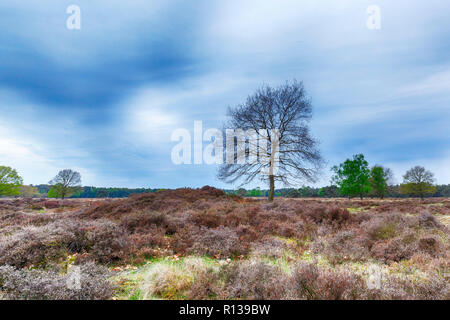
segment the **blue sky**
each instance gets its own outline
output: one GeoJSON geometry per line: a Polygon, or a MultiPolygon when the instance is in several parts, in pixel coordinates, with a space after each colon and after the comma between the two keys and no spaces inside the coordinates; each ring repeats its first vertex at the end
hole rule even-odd
{"type": "Polygon", "coordinates": [[[239,104],[261,84],[277,85],[291,79],[302,80],[313,102],[314,117],[310,127],[328,164],[317,186],[329,184],[329,168],[356,153],[364,153],[370,164],[382,164],[392,168],[399,183],[406,169],[420,164],[434,172],[438,183],[450,183],[450,20],[450,5],[449,1],[313,0],[142,1],[82,0],[0,1],[0,164],[15,167],[28,184],[46,183],[61,169],[72,168],[81,172],[83,185],[136,187],[198,187],[208,185],[228,187],[215,179],[216,167],[206,165],[173,165],[169,154],[176,143],[170,141],[171,132],[179,127],[193,130],[194,120],[202,120],[204,128],[221,127],[228,106],[239,104]],[[73,3],[81,8],[81,30],[68,30],[66,8],[73,3]],[[367,29],[367,7],[376,4],[381,10],[381,30],[367,29]]]}

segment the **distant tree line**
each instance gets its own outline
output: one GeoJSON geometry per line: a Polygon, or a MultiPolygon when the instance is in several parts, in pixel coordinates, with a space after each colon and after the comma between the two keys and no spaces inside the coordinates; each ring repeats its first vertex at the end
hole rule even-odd
{"type": "MultiPolygon", "coordinates": [[[[110,188],[87,186],[80,187],[68,198],[124,198],[134,194],[154,192],[161,190],[162,189],[140,188],[110,188]]],[[[50,185],[44,184],[33,186],[37,189],[40,196],[47,197],[50,190],[52,186],[50,185]]],[[[55,197],[51,193],[49,197],[55,197]]]]}
{"type": "MultiPolygon", "coordinates": [[[[78,191],[67,198],[125,198],[133,194],[156,192],[163,189],[155,188],[107,188],[88,186],[84,186],[78,191]]],[[[339,188],[335,185],[325,186],[326,187],[317,188],[306,186],[299,188],[289,188],[275,189],[274,197],[300,198],[336,198],[345,197],[340,192],[339,188]]],[[[48,193],[52,186],[47,184],[39,185],[26,185],[21,187],[20,194],[15,195],[32,198],[48,197],[48,193]]],[[[268,197],[270,190],[256,188],[247,190],[247,189],[236,189],[238,190],[230,189],[223,190],[228,194],[233,195],[238,195],[244,197],[268,197]]],[[[450,197],[450,184],[446,185],[435,185],[437,191],[424,197],[450,197]]],[[[400,192],[400,185],[388,186],[386,197],[393,198],[406,198],[410,196],[400,192]]],[[[369,195],[369,197],[375,197],[375,195],[369,195]]]]}
{"type": "MultiPolygon", "coordinates": [[[[299,188],[291,188],[275,189],[275,197],[300,198],[341,198],[346,196],[341,194],[340,190],[336,185],[324,186],[326,187],[316,188],[307,186],[299,188]]],[[[267,197],[269,193],[269,190],[256,188],[247,190],[245,189],[231,190],[233,189],[224,190],[228,194],[239,195],[245,197],[267,197]]],[[[450,197],[450,184],[446,185],[435,185],[436,190],[434,193],[425,195],[424,197],[450,197]]],[[[401,185],[396,185],[392,186],[389,186],[385,197],[392,198],[407,198],[411,196],[400,192],[401,185]]],[[[368,195],[369,199],[377,196],[376,195],[368,195]]]]}
{"type": "MultiPolygon", "coordinates": [[[[391,169],[378,165],[370,167],[363,154],[358,154],[338,165],[332,167],[331,169],[334,174],[331,180],[332,185],[326,187],[320,188],[303,187],[299,189],[293,188],[275,190],[275,196],[289,197],[293,198],[308,197],[321,197],[325,198],[346,197],[350,198],[357,197],[361,199],[365,197],[377,197],[383,199],[384,197],[403,198],[411,196],[423,198],[426,197],[450,197],[450,185],[434,185],[435,178],[433,173],[420,166],[416,166],[408,170],[403,177],[403,183],[399,185],[393,183],[393,174],[391,169]]],[[[227,190],[227,192],[243,196],[253,197],[268,196],[268,190],[253,189],[248,191],[242,188],[238,190],[227,190]]]]}
{"type": "MultiPolygon", "coordinates": [[[[335,174],[331,180],[332,184],[321,188],[316,188],[305,186],[298,188],[269,189],[265,190],[258,188],[247,190],[243,188],[236,190],[223,190],[229,194],[233,194],[245,197],[284,197],[295,198],[314,197],[318,198],[357,197],[380,197],[405,198],[411,196],[423,198],[428,197],[450,197],[450,185],[435,185],[433,173],[420,166],[416,166],[407,171],[403,178],[403,183],[394,185],[392,171],[388,168],[378,165],[369,168],[368,163],[362,154],[358,154],[337,166],[333,166],[332,170],[335,174]]],[[[4,166],[0,166],[0,196],[18,196],[30,198],[42,197],[55,198],[123,198],[133,194],[157,192],[164,189],[154,188],[105,188],[89,186],[81,186],[81,175],[77,172],[69,169],[61,170],[48,184],[34,185],[23,185],[23,180],[14,169],[4,166]]]]}
{"type": "MultiPolygon", "coordinates": [[[[106,188],[89,186],[85,186],[79,191],[68,198],[124,198],[130,196],[131,194],[148,193],[156,192],[162,190],[158,188],[106,188]]],[[[306,186],[299,188],[289,188],[275,189],[275,197],[300,198],[335,198],[344,197],[340,192],[339,188],[335,185],[325,186],[326,187],[317,188],[306,186]]],[[[234,195],[238,195],[244,197],[268,197],[270,190],[256,188],[247,190],[242,188],[237,190],[231,189],[224,190],[227,194],[234,195]]],[[[426,195],[426,197],[450,197],[450,184],[446,185],[435,185],[436,193],[426,195]]],[[[35,186],[23,186],[27,188],[34,188],[37,190],[30,195],[30,197],[47,197],[51,185],[37,185],[35,186]]],[[[410,196],[400,192],[401,185],[388,186],[386,197],[393,198],[406,198],[410,196]]],[[[375,197],[375,195],[369,195],[369,197],[375,197]]]]}
{"type": "Polygon", "coordinates": [[[4,166],[0,166],[0,196],[15,197],[19,196],[29,198],[119,198],[125,198],[132,194],[156,192],[162,189],[136,188],[106,188],[87,186],[81,186],[81,175],[79,172],[69,169],[60,170],[57,175],[47,184],[35,185],[23,185],[23,180],[14,168],[4,166]]]}
{"type": "MultiPolygon", "coordinates": [[[[349,198],[358,196],[361,200],[366,196],[374,196],[383,199],[388,193],[390,187],[392,187],[393,175],[392,170],[379,165],[375,165],[370,168],[368,163],[363,154],[355,154],[352,159],[348,159],[339,165],[333,166],[331,170],[334,172],[331,182],[339,187],[340,194],[349,198]]],[[[400,186],[400,193],[411,196],[423,198],[428,195],[436,193],[437,189],[434,183],[435,181],[433,173],[420,166],[415,166],[407,171],[403,177],[403,182],[400,186]]]]}

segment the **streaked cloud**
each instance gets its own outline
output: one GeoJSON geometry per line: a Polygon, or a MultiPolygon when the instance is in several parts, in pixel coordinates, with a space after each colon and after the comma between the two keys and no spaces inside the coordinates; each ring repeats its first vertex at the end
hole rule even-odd
{"type": "MultiPolygon", "coordinates": [[[[399,178],[408,165],[420,164],[434,168],[438,181],[450,183],[444,163],[448,160],[450,137],[448,133],[450,78],[448,57],[450,25],[447,15],[450,4],[436,0],[426,2],[405,0],[379,2],[382,16],[381,31],[366,29],[367,8],[373,1],[342,0],[304,1],[289,0],[267,1],[149,1],[139,0],[128,3],[119,0],[75,1],[82,11],[82,27],[80,31],[66,30],[66,7],[74,2],[52,0],[44,2],[34,0],[21,3],[8,0],[0,3],[0,162],[20,168],[27,183],[41,183],[49,180],[58,168],[73,167],[82,171],[84,183],[97,185],[169,187],[213,185],[224,186],[215,179],[215,168],[206,166],[175,166],[170,163],[170,132],[180,127],[192,130],[193,120],[203,120],[205,127],[220,127],[227,108],[244,101],[247,95],[263,83],[277,85],[293,78],[303,80],[314,105],[313,133],[322,143],[323,154],[331,166],[358,152],[364,152],[371,162],[391,165],[399,178]]],[[[329,183],[326,171],[320,184],[329,183]]]]}

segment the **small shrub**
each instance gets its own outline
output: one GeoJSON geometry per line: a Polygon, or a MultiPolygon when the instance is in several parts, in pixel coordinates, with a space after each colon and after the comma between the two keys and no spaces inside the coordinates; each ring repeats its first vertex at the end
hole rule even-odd
{"type": "Polygon", "coordinates": [[[80,269],[80,289],[68,286],[73,277],[70,273],[62,274],[56,271],[28,270],[25,269],[19,270],[11,266],[0,266],[0,287],[1,287],[6,299],[35,300],[102,300],[111,298],[115,288],[108,279],[111,276],[107,269],[91,263],[78,266],[80,269]]]}
{"type": "Polygon", "coordinates": [[[9,236],[0,238],[0,265],[6,264],[20,268],[32,265],[37,265],[45,267],[49,263],[63,259],[68,255],[68,246],[72,243],[77,241],[74,233],[69,230],[67,230],[58,223],[53,223],[40,227],[36,227],[32,226],[23,228],[9,236]]]}
{"type": "Polygon", "coordinates": [[[361,228],[367,233],[370,238],[375,241],[380,240],[385,240],[393,238],[399,235],[406,228],[410,226],[411,222],[401,213],[396,212],[394,213],[390,213],[380,214],[375,216],[371,219],[362,223],[361,228]]]}
{"type": "Polygon", "coordinates": [[[369,253],[368,248],[364,243],[364,239],[359,239],[357,233],[352,230],[348,231],[341,231],[336,234],[332,237],[321,247],[313,246],[315,248],[315,252],[325,254],[330,262],[333,264],[341,263],[347,261],[365,261],[369,257],[369,253]]]}
{"type": "Polygon", "coordinates": [[[108,220],[98,220],[85,227],[83,231],[86,236],[86,239],[89,245],[87,249],[88,257],[99,263],[106,264],[114,263],[126,258],[129,247],[129,240],[125,230],[118,225],[108,220]]]}
{"type": "Polygon", "coordinates": [[[166,263],[157,263],[159,264],[152,265],[145,275],[140,285],[143,289],[144,295],[144,299],[149,299],[155,297],[172,300],[177,299],[185,298],[193,282],[193,275],[177,265],[166,263]]]}
{"type": "Polygon", "coordinates": [[[254,228],[248,225],[239,225],[235,230],[236,233],[242,246],[249,246],[249,244],[259,238],[260,235],[254,230],[254,228]]]}
{"type": "Polygon", "coordinates": [[[371,248],[371,252],[373,256],[377,259],[387,263],[398,262],[402,260],[406,260],[410,259],[417,249],[415,243],[410,243],[401,238],[396,238],[390,240],[386,242],[378,242],[371,248]]]}
{"type": "Polygon", "coordinates": [[[155,212],[143,212],[127,214],[122,217],[120,221],[120,225],[124,228],[130,233],[147,233],[151,228],[155,226],[159,226],[166,227],[167,223],[167,219],[165,213],[155,212]]]}
{"type": "Polygon", "coordinates": [[[212,211],[208,211],[210,212],[201,212],[195,213],[192,215],[192,219],[196,225],[200,226],[204,226],[208,228],[216,228],[222,224],[223,220],[223,219],[222,215],[218,214],[219,213],[212,211]]]}
{"type": "Polygon", "coordinates": [[[304,213],[304,217],[315,222],[319,224],[324,223],[334,223],[338,225],[351,222],[352,218],[350,212],[346,209],[340,208],[336,206],[329,208],[320,206],[322,207],[317,207],[311,210],[304,213]]]}
{"type": "Polygon", "coordinates": [[[432,229],[430,228],[442,229],[443,225],[435,216],[431,214],[427,211],[422,211],[418,216],[417,220],[420,227],[425,228],[432,229]]]}
{"type": "Polygon", "coordinates": [[[172,235],[184,229],[187,225],[192,224],[192,218],[190,213],[185,211],[181,211],[183,212],[177,212],[173,214],[166,217],[167,219],[167,223],[166,234],[171,235],[172,235]]]}
{"type": "Polygon", "coordinates": [[[34,203],[32,204],[31,204],[29,208],[32,210],[39,211],[44,209],[44,207],[38,204],[34,203]]]}
{"type": "Polygon", "coordinates": [[[225,284],[226,296],[231,299],[239,298],[242,299],[271,300],[290,299],[294,298],[293,289],[288,276],[277,266],[257,260],[239,262],[226,267],[224,271],[226,277],[225,284]]]}
{"type": "Polygon", "coordinates": [[[275,237],[268,237],[270,238],[266,238],[261,241],[254,244],[253,245],[252,253],[257,256],[265,256],[272,259],[281,258],[283,255],[283,250],[287,247],[286,245],[282,240],[275,237]]]}
{"type": "Polygon", "coordinates": [[[332,271],[320,269],[315,263],[309,263],[299,262],[293,272],[292,277],[299,299],[316,300],[346,300],[361,299],[364,295],[367,289],[364,280],[358,275],[340,271],[332,271]]]}
{"type": "Polygon", "coordinates": [[[33,265],[43,267],[56,262],[60,261],[70,254],[77,253],[88,253],[84,257],[102,263],[108,263],[115,262],[123,258],[128,246],[128,241],[123,229],[116,224],[107,220],[89,221],[89,222],[68,218],[53,222],[43,226],[32,226],[21,229],[10,236],[0,238],[0,265],[7,264],[20,268],[33,265]]]}
{"type": "Polygon", "coordinates": [[[424,278],[413,278],[405,276],[389,276],[383,283],[380,293],[381,299],[402,300],[450,300],[450,287],[448,279],[435,273],[430,273],[424,278]]]}
{"type": "Polygon", "coordinates": [[[234,255],[245,254],[247,251],[243,248],[235,231],[227,227],[222,226],[215,229],[201,228],[194,241],[193,245],[190,249],[189,252],[200,255],[206,254],[215,257],[230,257],[234,255]]]}
{"type": "Polygon", "coordinates": [[[213,268],[205,268],[195,273],[193,281],[187,296],[188,299],[199,300],[203,300],[221,298],[222,293],[223,289],[220,280],[220,275],[218,271],[213,268]]]}
{"type": "Polygon", "coordinates": [[[421,251],[428,254],[429,255],[434,257],[438,257],[442,251],[443,249],[441,242],[438,237],[431,235],[429,236],[425,236],[419,239],[418,246],[421,251]]]}
{"type": "Polygon", "coordinates": [[[50,200],[48,201],[46,201],[42,203],[42,206],[48,209],[52,209],[59,208],[60,206],[59,202],[58,201],[54,201],[50,200]]]}

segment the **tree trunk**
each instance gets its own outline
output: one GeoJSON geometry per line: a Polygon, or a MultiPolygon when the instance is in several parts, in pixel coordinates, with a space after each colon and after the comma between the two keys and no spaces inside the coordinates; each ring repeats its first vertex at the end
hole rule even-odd
{"type": "Polygon", "coordinates": [[[270,202],[272,202],[274,198],[274,177],[275,176],[271,175],[269,177],[270,184],[270,188],[268,200],[270,202]]]}

